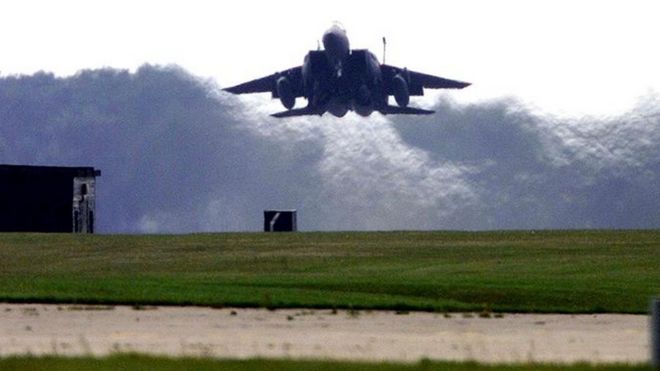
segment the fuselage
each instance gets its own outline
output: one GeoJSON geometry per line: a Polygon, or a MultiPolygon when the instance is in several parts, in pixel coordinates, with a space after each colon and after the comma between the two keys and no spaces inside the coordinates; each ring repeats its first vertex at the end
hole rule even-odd
{"type": "Polygon", "coordinates": [[[350,55],[350,44],[345,30],[338,25],[335,24],[323,34],[322,40],[325,52],[329,61],[330,65],[334,68],[336,73],[341,73],[341,67],[345,60],[350,55]]]}
{"type": "Polygon", "coordinates": [[[307,97],[310,103],[319,111],[328,112],[338,117],[342,117],[350,110],[367,117],[381,104],[386,104],[387,96],[383,96],[380,69],[380,64],[375,56],[367,50],[350,50],[350,44],[345,30],[338,25],[334,25],[325,32],[322,39],[324,50],[309,53],[303,65],[303,78],[306,84],[307,97]],[[319,57],[321,52],[324,57],[319,57]]]}

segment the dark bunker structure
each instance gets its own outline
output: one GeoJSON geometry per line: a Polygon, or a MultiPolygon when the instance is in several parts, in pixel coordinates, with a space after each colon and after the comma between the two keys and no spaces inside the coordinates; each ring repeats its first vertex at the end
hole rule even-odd
{"type": "Polygon", "coordinates": [[[264,210],[264,232],[293,232],[297,231],[297,210],[264,210]]]}
{"type": "Polygon", "coordinates": [[[94,233],[96,177],[101,175],[101,171],[90,167],[64,167],[42,166],[0,165],[0,232],[48,232],[71,233],[94,233]]]}

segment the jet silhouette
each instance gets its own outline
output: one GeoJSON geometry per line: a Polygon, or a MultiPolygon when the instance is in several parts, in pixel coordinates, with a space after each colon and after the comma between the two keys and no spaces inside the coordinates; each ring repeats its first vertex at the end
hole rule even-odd
{"type": "Polygon", "coordinates": [[[292,68],[228,88],[222,89],[235,94],[270,92],[273,99],[278,98],[287,110],[271,115],[278,118],[308,115],[322,115],[326,112],[341,118],[349,111],[353,111],[362,116],[368,116],[376,110],[382,114],[433,114],[433,111],[408,106],[410,96],[423,96],[424,88],[441,89],[461,89],[471,84],[439,77],[379,63],[374,54],[365,49],[350,49],[346,31],[336,23],[324,33],[322,40],[324,50],[309,51],[305,58],[302,66],[292,68]],[[309,103],[304,108],[294,108],[297,97],[305,97],[309,103]],[[389,105],[389,96],[394,96],[397,105],[389,105]]]}

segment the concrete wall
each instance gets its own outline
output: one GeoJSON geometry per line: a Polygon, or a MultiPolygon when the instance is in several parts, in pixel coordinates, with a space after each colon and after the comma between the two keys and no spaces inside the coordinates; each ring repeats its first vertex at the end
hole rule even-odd
{"type": "Polygon", "coordinates": [[[75,177],[73,180],[73,194],[72,217],[72,231],[75,233],[94,233],[96,212],[95,204],[96,186],[95,177],[75,177]]]}

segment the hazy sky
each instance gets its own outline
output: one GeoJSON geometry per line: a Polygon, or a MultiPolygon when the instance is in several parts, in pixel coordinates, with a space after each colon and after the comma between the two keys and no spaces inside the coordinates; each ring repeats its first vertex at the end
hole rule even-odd
{"type": "Polygon", "coordinates": [[[558,115],[608,115],[620,113],[632,107],[640,97],[660,91],[660,50],[657,46],[657,37],[660,33],[660,2],[656,1],[416,1],[396,2],[341,0],[320,2],[243,0],[235,2],[209,1],[47,1],[27,0],[2,3],[0,74],[6,75],[44,70],[65,76],[84,68],[112,67],[133,69],[145,63],[178,64],[196,75],[214,78],[220,86],[228,86],[300,64],[308,49],[315,49],[323,31],[336,19],[346,27],[353,48],[369,48],[382,58],[381,36],[388,38],[387,63],[474,83],[468,90],[448,93],[454,99],[464,102],[514,95],[535,109],[558,115]]]}

